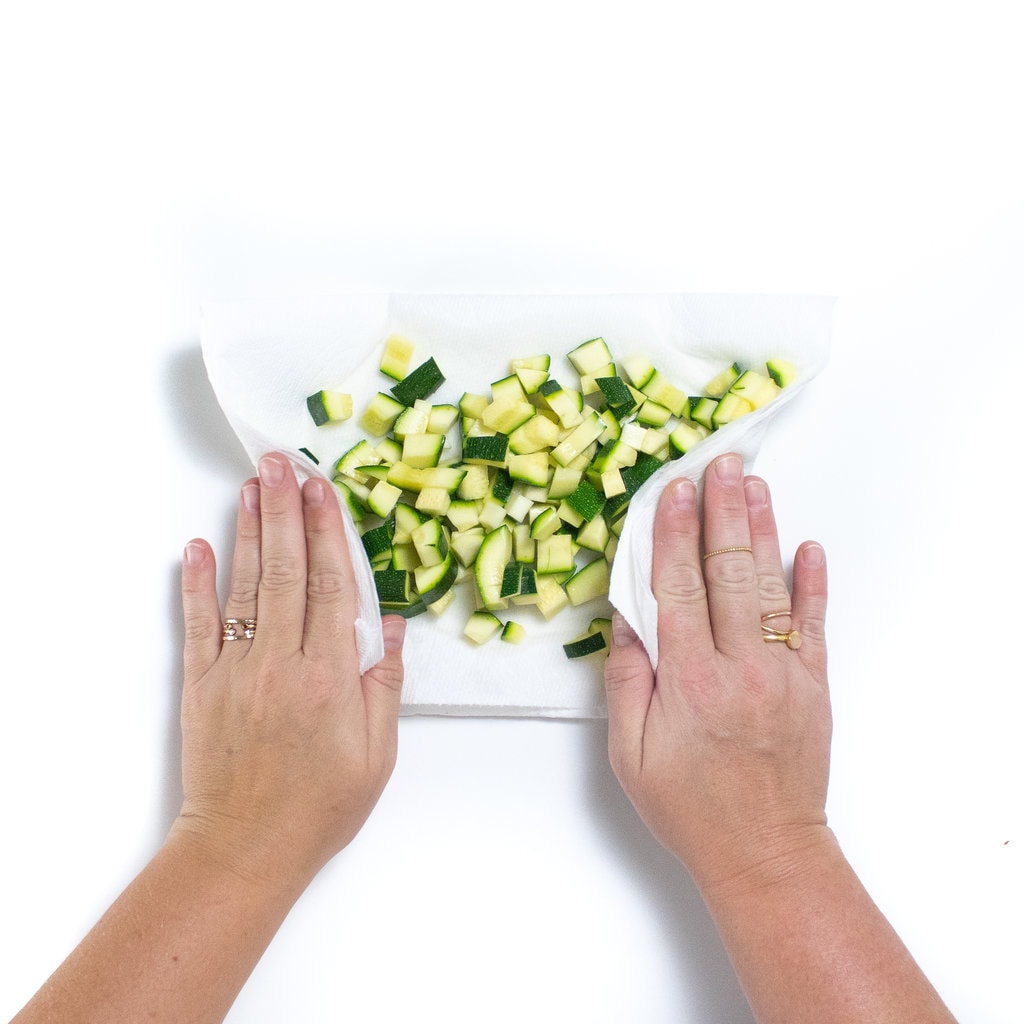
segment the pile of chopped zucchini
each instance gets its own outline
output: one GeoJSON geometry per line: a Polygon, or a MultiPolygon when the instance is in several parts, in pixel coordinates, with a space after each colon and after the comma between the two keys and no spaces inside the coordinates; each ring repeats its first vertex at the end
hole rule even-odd
{"type": "MultiPolygon", "coordinates": [[[[359,528],[373,572],[382,611],[411,616],[427,611],[440,616],[453,601],[459,581],[472,581],[474,606],[462,634],[479,645],[496,636],[514,645],[523,641],[527,627],[510,613],[532,606],[547,621],[564,609],[607,596],[611,564],[631,497],[662,464],[685,454],[715,430],[770,402],[794,378],[793,366],[782,359],[768,361],[762,371],[731,364],[695,395],[687,395],[641,355],[615,361],[603,337],[585,341],[566,354],[574,372],[573,380],[554,380],[548,354],[511,360],[508,374],[490,385],[485,393],[465,392],[455,405],[432,401],[446,378],[432,357],[410,370],[414,346],[408,339],[393,335],[386,340],[379,370],[394,383],[368,401],[357,422],[366,435],[336,461],[333,479],[359,528]]],[[[583,633],[562,645],[569,659],[608,651],[611,620],[599,615],[583,633]]],[[[315,423],[323,425],[351,416],[351,405],[322,390],[306,400],[315,423]]]]}

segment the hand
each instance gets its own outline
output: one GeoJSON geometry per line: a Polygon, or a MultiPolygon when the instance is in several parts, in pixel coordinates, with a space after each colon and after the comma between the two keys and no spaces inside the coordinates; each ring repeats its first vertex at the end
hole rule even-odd
{"type": "Polygon", "coordinates": [[[613,646],[606,666],[610,761],[625,791],[654,835],[687,866],[700,886],[725,884],[764,871],[786,871],[801,850],[832,837],[824,825],[831,723],[827,685],[824,628],[826,577],[823,550],[815,543],[802,544],[794,558],[792,603],[783,570],[768,488],[758,477],[743,477],[740,457],[728,454],[714,461],[705,475],[703,545],[694,484],[684,479],[671,482],[660,499],[654,526],[653,590],[658,603],[659,664],[656,674],[636,635],[616,613],[613,646]],[[782,632],[796,627],[802,641],[798,649],[762,639],[762,615],[792,609],[792,616],[771,617],[764,623],[782,632]],[[705,559],[701,554],[725,548],[752,548],[715,554],[705,559]]]}
{"type": "Polygon", "coordinates": [[[227,617],[258,619],[254,638],[223,642],[213,554],[205,540],[188,544],[182,582],[185,623],[185,674],[182,704],[184,802],[171,837],[201,844],[205,851],[255,879],[281,885],[303,885],[358,832],[379,797],[395,763],[405,621],[394,616],[384,619],[384,659],[361,676],[354,632],[357,594],[335,490],[320,478],[308,479],[300,489],[286,457],[271,454],[260,461],[259,478],[245,482],[240,502],[227,617]]]}

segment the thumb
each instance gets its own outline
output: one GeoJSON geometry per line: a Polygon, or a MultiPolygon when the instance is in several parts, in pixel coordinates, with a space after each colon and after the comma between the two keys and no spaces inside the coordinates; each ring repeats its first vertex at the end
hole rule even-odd
{"type": "Polygon", "coordinates": [[[384,657],[362,675],[362,686],[369,724],[373,730],[393,729],[398,717],[404,673],[404,667],[402,654],[407,621],[403,617],[393,615],[382,618],[384,657]]]}
{"type": "Polygon", "coordinates": [[[605,666],[605,685],[608,708],[609,754],[612,765],[618,775],[622,767],[639,764],[647,715],[654,689],[655,675],[645,648],[636,633],[621,614],[615,610],[612,621],[612,645],[605,666]]]}

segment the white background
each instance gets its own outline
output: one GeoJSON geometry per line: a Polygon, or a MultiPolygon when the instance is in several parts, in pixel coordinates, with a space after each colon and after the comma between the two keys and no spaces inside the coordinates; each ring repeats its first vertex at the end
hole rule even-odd
{"type": "MultiPolygon", "coordinates": [[[[9,5],[0,24],[3,554],[0,627],[5,657],[0,714],[0,1017],[19,1008],[157,847],[177,805],[180,616],[176,586],[182,544],[200,534],[227,555],[237,488],[251,470],[212,398],[198,352],[198,305],[203,299],[356,290],[800,292],[838,295],[832,364],[775,425],[755,466],[772,484],[786,550],[814,535],[829,551],[831,674],[836,722],[829,816],[854,866],[958,1016],[974,1022],[1018,1021],[1022,858],[1020,454],[1024,328],[1020,41],[1004,4],[681,4],[531,3],[117,3],[9,5]]],[[[397,772],[367,827],[300,901],[234,1009],[232,1021],[673,1022],[743,1022],[750,1017],[700,900],[680,868],[645,834],[607,767],[601,723],[404,719],[397,772]]]]}

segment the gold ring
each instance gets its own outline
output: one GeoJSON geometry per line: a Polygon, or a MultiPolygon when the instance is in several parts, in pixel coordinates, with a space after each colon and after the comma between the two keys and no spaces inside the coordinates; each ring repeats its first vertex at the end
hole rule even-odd
{"type": "Polygon", "coordinates": [[[792,611],[789,609],[781,609],[779,610],[767,613],[761,616],[761,620],[762,624],[770,619],[792,615],[792,611]]]}
{"type": "Polygon", "coordinates": [[[706,560],[716,555],[734,552],[748,552],[752,553],[752,548],[749,546],[728,546],[708,552],[703,555],[703,559],[706,560]]]}
{"type": "Polygon", "coordinates": [[[256,619],[252,618],[248,618],[240,620],[236,618],[229,618],[224,621],[222,637],[222,641],[235,641],[243,639],[253,639],[256,628],[256,619]],[[239,632],[238,626],[242,626],[241,635],[239,632]]]}
{"type": "Polygon", "coordinates": [[[789,649],[794,650],[799,649],[802,643],[802,639],[797,629],[786,631],[777,630],[765,624],[762,619],[785,614],[789,612],[778,612],[762,618],[761,628],[762,632],[762,639],[767,643],[778,642],[786,644],[789,649]]]}

